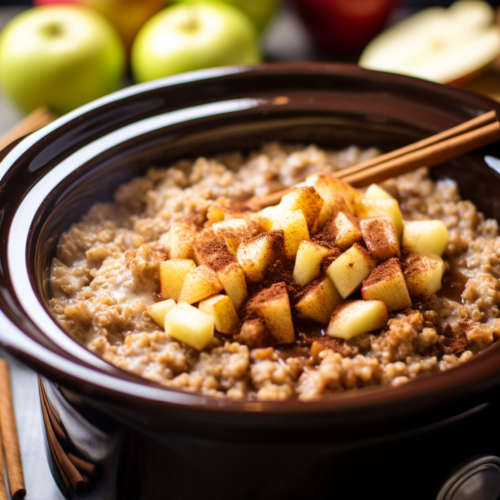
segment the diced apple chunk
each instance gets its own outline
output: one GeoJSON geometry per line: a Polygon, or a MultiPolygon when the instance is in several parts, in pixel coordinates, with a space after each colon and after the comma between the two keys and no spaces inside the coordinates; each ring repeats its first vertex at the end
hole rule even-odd
{"type": "Polygon", "coordinates": [[[358,289],[362,282],[371,272],[375,268],[377,261],[367,250],[356,243],[333,262],[328,268],[326,272],[328,276],[332,281],[337,290],[344,299],[358,289]]]}
{"type": "Polygon", "coordinates": [[[341,297],[328,277],[323,277],[314,281],[309,285],[301,298],[295,306],[299,318],[311,320],[324,324],[328,323],[333,312],[342,301],[341,297]]]}
{"type": "Polygon", "coordinates": [[[331,235],[333,239],[333,243],[342,250],[346,250],[354,244],[362,240],[362,235],[360,227],[360,221],[355,216],[348,212],[342,211],[337,214],[335,218],[328,223],[325,227],[325,233],[331,235]]]}
{"type": "Polygon", "coordinates": [[[445,270],[445,266],[443,260],[437,255],[432,256],[415,253],[410,253],[404,258],[402,267],[405,279],[410,295],[415,298],[424,299],[428,298],[438,291],[439,291],[442,285],[442,277],[445,270]]]}
{"type": "Polygon", "coordinates": [[[163,299],[172,299],[176,301],[178,300],[187,275],[196,269],[196,265],[192,259],[171,259],[160,263],[160,279],[161,295],[163,299]]]}
{"type": "Polygon", "coordinates": [[[371,184],[365,193],[365,198],[372,199],[395,199],[389,193],[377,184],[371,184]]]}
{"type": "Polygon", "coordinates": [[[449,237],[448,231],[444,223],[438,220],[424,220],[420,221],[406,221],[404,225],[402,245],[404,249],[413,252],[417,252],[423,254],[432,254],[441,256],[445,250],[448,243],[449,237]]]}
{"type": "Polygon", "coordinates": [[[292,191],[284,196],[273,215],[273,222],[283,214],[295,212],[297,210],[301,210],[307,222],[308,228],[311,231],[319,215],[324,203],[322,198],[312,186],[294,188],[292,191]]]}
{"type": "Polygon", "coordinates": [[[239,324],[239,319],[232,301],[227,295],[218,294],[203,300],[199,304],[199,309],[204,312],[212,316],[214,320],[216,330],[224,334],[233,334],[236,330],[239,324]]]}
{"type": "Polygon", "coordinates": [[[356,212],[358,218],[363,219],[387,216],[391,218],[396,229],[399,239],[401,238],[403,231],[403,220],[401,211],[397,199],[367,199],[365,198],[360,200],[357,205],[356,212]]]}
{"type": "Polygon", "coordinates": [[[397,232],[391,217],[373,217],[375,218],[363,219],[360,224],[362,234],[367,248],[374,257],[380,260],[385,260],[391,257],[400,256],[400,247],[397,232]]]}
{"type": "Polygon", "coordinates": [[[323,224],[332,216],[327,216],[328,209],[337,203],[338,197],[342,197],[347,204],[349,211],[354,212],[357,200],[361,198],[361,193],[350,185],[341,180],[329,175],[321,174],[308,176],[304,184],[314,187],[322,198],[327,206],[327,209],[323,215],[324,217],[323,224]]]}
{"type": "Polygon", "coordinates": [[[248,280],[255,282],[259,282],[264,278],[264,274],[268,267],[277,259],[282,258],[286,258],[284,254],[284,234],[283,230],[272,230],[272,231],[259,234],[253,238],[240,244],[237,253],[237,259],[245,274],[248,280]]]}
{"type": "Polygon", "coordinates": [[[214,334],[214,322],[213,317],[186,303],[183,302],[176,305],[173,309],[169,311],[165,317],[165,331],[172,337],[200,351],[204,349],[213,338],[214,334]]]}
{"type": "Polygon", "coordinates": [[[186,276],[179,298],[179,302],[187,302],[188,304],[192,304],[217,293],[221,291],[223,287],[221,283],[213,271],[207,266],[202,265],[193,270],[186,276]]]}
{"type": "Polygon", "coordinates": [[[216,223],[224,220],[229,211],[228,207],[215,203],[209,207],[207,211],[207,219],[211,222],[216,223]]]}
{"type": "Polygon", "coordinates": [[[388,313],[387,308],[383,301],[378,300],[360,301],[349,301],[339,306],[334,312],[332,316],[326,332],[330,336],[347,340],[359,335],[380,329],[387,325],[388,317],[388,313]]]}
{"type": "Polygon", "coordinates": [[[382,300],[386,305],[389,312],[405,309],[411,307],[412,303],[399,262],[398,258],[392,258],[377,266],[375,269],[363,283],[361,291],[363,299],[368,300],[382,300]]]}
{"type": "Polygon", "coordinates": [[[235,218],[213,224],[211,228],[218,239],[224,242],[231,254],[235,255],[240,244],[243,240],[248,239],[262,232],[263,228],[256,222],[247,218],[235,218]]]}
{"type": "Polygon", "coordinates": [[[245,276],[242,268],[235,260],[227,265],[216,269],[215,272],[226,293],[232,300],[237,311],[248,294],[245,276]]]}
{"type": "Polygon", "coordinates": [[[328,256],[340,256],[340,251],[336,248],[328,248],[317,242],[305,240],[301,242],[298,250],[294,267],[293,275],[295,282],[301,286],[305,286],[318,276],[319,276],[320,272],[321,263],[324,258],[328,256]]]}
{"type": "Polygon", "coordinates": [[[167,247],[169,251],[169,255],[171,259],[193,259],[193,242],[196,232],[192,225],[187,223],[178,222],[173,224],[167,234],[167,247]]]}
{"type": "Polygon", "coordinates": [[[150,316],[160,327],[164,328],[164,322],[166,314],[173,308],[177,305],[173,299],[169,299],[162,301],[158,302],[148,308],[148,312],[150,316]]]}
{"type": "Polygon", "coordinates": [[[284,241],[286,257],[290,260],[295,259],[299,246],[301,242],[310,238],[306,220],[301,210],[297,210],[291,213],[285,213],[276,219],[273,225],[274,229],[282,229],[284,232],[284,241]]]}
{"type": "Polygon", "coordinates": [[[194,259],[197,265],[206,265],[210,266],[224,258],[231,258],[232,256],[225,245],[224,241],[218,239],[215,234],[212,228],[206,228],[195,236],[193,243],[193,249],[194,259]]]}
{"type": "Polygon", "coordinates": [[[275,216],[275,213],[278,207],[277,205],[271,206],[265,208],[261,210],[255,214],[251,214],[250,217],[258,223],[266,231],[271,231],[273,228],[273,220],[275,216]]]}
{"type": "Polygon", "coordinates": [[[260,292],[247,303],[247,310],[252,312],[263,320],[270,337],[270,345],[285,344],[295,341],[295,335],[290,306],[289,298],[285,283],[282,282],[274,284],[260,292]]]}

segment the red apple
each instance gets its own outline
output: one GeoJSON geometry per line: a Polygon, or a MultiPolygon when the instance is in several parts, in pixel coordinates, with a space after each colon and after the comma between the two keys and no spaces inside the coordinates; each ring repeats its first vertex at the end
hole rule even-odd
{"type": "Polygon", "coordinates": [[[293,0],[301,19],[313,38],[326,50],[345,53],[353,53],[358,52],[381,30],[388,17],[400,0],[293,0]]]}
{"type": "Polygon", "coordinates": [[[161,10],[168,4],[167,0],[34,0],[34,5],[40,6],[52,4],[80,4],[91,8],[97,11],[109,20],[108,21],[117,29],[123,40],[127,49],[131,48],[134,39],[138,31],[148,19],[161,10]]]}

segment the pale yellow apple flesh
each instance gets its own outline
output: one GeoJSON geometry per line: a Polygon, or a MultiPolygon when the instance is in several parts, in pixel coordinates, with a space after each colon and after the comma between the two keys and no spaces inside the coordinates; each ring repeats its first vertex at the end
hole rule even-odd
{"type": "Polygon", "coordinates": [[[304,294],[294,307],[297,311],[297,316],[302,319],[311,320],[324,324],[328,323],[333,312],[342,301],[341,297],[328,277],[323,277],[316,280],[310,284],[304,294]]]}
{"type": "Polygon", "coordinates": [[[164,322],[166,314],[177,305],[173,299],[170,299],[159,302],[158,302],[148,308],[148,312],[150,316],[160,327],[164,328],[164,322]]]}
{"type": "Polygon", "coordinates": [[[312,230],[324,204],[323,200],[316,190],[312,186],[308,186],[294,189],[283,197],[277,209],[274,213],[274,221],[282,215],[282,214],[295,212],[297,210],[301,210],[306,220],[309,231],[312,230]]]}
{"type": "Polygon", "coordinates": [[[340,251],[336,248],[328,248],[317,242],[305,240],[299,246],[294,266],[293,275],[295,282],[301,286],[305,286],[318,276],[319,276],[320,272],[321,263],[324,258],[330,256],[340,256],[340,251]]]}
{"type": "Polygon", "coordinates": [[[176,301],[178,300],[187,275],[196,269],[196,265],[194,261],[190,259],[170,259],[160,264],[160,279],[161,295],[163,299],[172,299],[176,301]]]}
{"type": "Polygon", "coordinates": [[[239,319],[232,301],[227,295],[218,294],[203,300],[199,304],[199,310],[213,317],[216,330],[224,334],[234,334],[239,325],[239,319]]]}
{"type": "Polygon", "coordinates": [[[188,304],[192,304],[217,293],[221,291],[224,288],[214,272],[207,266],[202,265],[189,273],[185,278],[178,300],[180,302],[187,302],[188,304]]]}
{"type": "Polygon", "coordinates": [[[402,245],[406,251],[417,252],[423,254],[432,254],[441,256],[444,252],[448,243],[449,237],[448,231],[444,223],[438,220],[425,220],[421,221],[405,221],[404,226],[402,245]]]}
{"type": "Polygon", "coordinates": [[[275,229],[280,229],[284,231],[284,241],[286,257],[290,260],[295,259],[299,246],[304,240],[310,240],[307,222],[303,214],[302,210],[296,210],[291,213],[284,213],[280,216],[276,218],[273,227],[275,229]]]}
{"type": "Polygon", "coordinates": [[[411,253],[404,258],[403,263],[403,270],[406,283],[411,296],[418,299],[424,299],[428,298],[441,289],[442,283],[442,277],[445,270],[445,266],[443,260],[438,256],[431,256],[415,253],[411,253]]]}

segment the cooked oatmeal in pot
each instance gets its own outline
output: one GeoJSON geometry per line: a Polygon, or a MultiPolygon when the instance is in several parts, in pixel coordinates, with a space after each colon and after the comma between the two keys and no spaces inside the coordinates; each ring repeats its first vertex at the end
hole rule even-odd
{"type": "Polygon", "coordinates": [[[363,194],[325,175],[377,155],[374,149],[363,151],[354,147],[337,152],[269,143],[247,157],[238,153],[180,162],[169,168],[154,168],[117,189],[113,203],[98,203],[60,238],[51,271],[52,309],[62,327],[86,343],[92,351],[117,366],[165,386],[221,397],[282,400],[297,397],[305,401],[340,391],[380,385],[397,386],[423,376],[451,369],[491,345],[500,335],[500,241],[496,220],[486,220],[471,202],[462,200],[453,180],[432,181],[425,169],[371,187],[363,194]],[[239,212],[231,209],[231,203],[267,194],[306,180],[277,206],[257,212],[239,212]]]}

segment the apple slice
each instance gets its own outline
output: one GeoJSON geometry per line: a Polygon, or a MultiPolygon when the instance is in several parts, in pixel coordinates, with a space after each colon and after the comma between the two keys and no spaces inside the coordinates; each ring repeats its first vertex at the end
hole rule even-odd
{"type": "Polygon", "coordinates": [[[362,220],[360,224],[362,235],[368,250],[373,256],[379,260],[385,260],[391,257],[400,256],[400,247],[397,232],[391,217],[376,217],[362,220]]]}
{"type": "Polygon", "coordinates": [[[270,345],[285,344],[294,342],[295,335],[291,312],[289,297],[285,283],[281,282],[274,284],[260,292],[251,299],[246,306],[248,311],[255,314],[263,320],[271,339],[270,345]]]}
{"type": "Polygon", "coordinates": [[[295,212],[297,210],[301,210],[307,222],[308,229],[311,231],[320,213],[324,203],[323,200],[316,190],[311,186],[307,186],[305,187],[299,187],[294,189],[283,197],[277,209],[274,213],[274,223],[283,214],[295,212]]]}
{"type": "Polygon", "coordinates": [[[326,272],[328,276],[332,281],[337,290],[344,299],[353,293],[360,286],[362,282],[371,272],[375,267],[377,263],[376,259],[364,248],[356,243],[333,262],[328,268],[326,272]]]}
{"type": "Polygon", "coordinates": [[[300,243],[297,254],[293,272],[294,281],[301,286],[305,286],[320,274],[321,263],[324,258],[330,256],[339,256],[340,252],[338,248],[328,248],[317,242],[305,240],[300,243]]]}
{"type": "Polygon", "coordinates": [[[295,306],[298,313],[297,316],[303,319],[311,320],[324,324],[328,323],[333,312],[342,301],[341,297],[328,277],[322,277],[312,282],[305,291],[304,294],[295,306]]]}
{"type": "Polygon", "coordinates": [[[291,213],[284,213],[275,219],[273,227],[275,229],[282,229],[284,232],[284,241],[286,257],[290,260],[294,260],[297,254],[298,248],[302,241],[310,239],[307,222],[303,214],[302,210],[297,210],[291,213]]]}
{"type": "Polygon", "coordinates": [[[445,250],[448,243],[449,237],[448,231],[444,223],[438,220],[424,220],[420,221],[405,221],[404,226],[402,245],[404,249],[411,252],[415,252],[423,254],[432,254],[441,256],[445,250]]]}
{"type": "Polygon", "coordinates": [[[167,247],[169,251],[169,255],[171,259],[192,259],[194,255],[193,250],[193,243],[196,232],[193,225],[186,223],[179,222],[172,225],[167,235],[167,247]]]}
{"type": "Polygon", "coordinates": [[[158,302],[148,308],[148,312],[150,316],[160,327],[164,328],[164,322],[166,314],[173,308],[177,305],[173,299],[169,299],[159,302],[158,302]]]}
{"type": "Polygon", "coordinates": [[[411,300],[399,262],[398,258],[392,258],[377,266],[374,270],[363,283],[361,291],[364,300],[382,300],[385,304],[389,312],[405,309],[412,306],[411,300]]]}
{"type": "Polygon", "coordinates": [[[386,326],[388,319],[388,313],[387,308],[383,301],[377,300],[360,300],[356,301],[349,301],[339,306],[334,312],[332,316],[326,332],[329,336],[348,340],[358,335],[381,329],[386,326]]]}
{"type": "Polygon", "coordinates": [[[374,183],[370,185],[365,193],[365,198],[370,199],[394,199],[389,193],[378,185],[379,184],[374,184],[374,183]]]}
{"type": "Polygon", "coordinates": [[[325,227],[324,232],[325,234],[334,236],[333,240],[334,244],[342,250],[346,250],[354,244],[362,240],[362,234],[360,226],[360,222],[355,216],[348,212],[344,211],[340,211],[333,220],[330,221],[325,227]]]}
{"type": "Polygon", "coordinates": [[[363,219],[386,216],[391,217],[397,232],[399,240],[401,238],[403,231],[403,220],[401,211],[397,199],[368,199],[364,198],[357,203],[356,213],[359,219],[363,219]]]}
{"type": "Polygon", "coordinates": [[[180,302],[187,302],[188,304],[192,304],[217,293],[221,291],[223,287],[221,283],[213,271],[208,266],[202,265],[189,273],[186,277],[180,294],[178,300],[180,302]]]}
{"type": "Polygon", "coordinates": [[[404,74],[448,84],[464,81],[484,68],[500,54],[500,30],[495,24],[495,12],[486,2],[476,1],[456,1],[450,8],[432,7],[421,11],[409,17],[385,31],[373,40],[365,49],[358,64],[366,68],[404,74]]]}
{"type": "Polygon", "coordinates": [[[437,255],[432,256],[415,253],[410,253],[403,260],[402,266],[405,279],[410,295],[415,298],[420,299],[424,299],[428,298],[441,289],[442,283],[442,277],[445,270],[445,266],[443,260],[437,255]]]}
{"type": "Polygon", "coordinates": [[[235,261],[227,265],[216,269],[215,272],[225,291],[232,301],[237,311],[248,294],[245,276],[242,267],[235,261]]]}
{"type": "Polygon", "coordinates": [[[178,304],[166,314],[164,322],[165,326],[165,331],[172,337],[200,351],[204,349],[214,337],[214,322],[213,317],[186,303],[184,302],[178,304]]]}
{"type": "Polygon", "coordinates": [[[161,295],[163,299],[172,299],[176,301],[178,300],[187,275],[196,269],[196,265],[194,261],[190,259],[171,259],[160,263],[160,281],[161,295]]]}
{"type": "Polygon", "coordinates": [[[216,330],[224,334],[233,334],[237,330],[239,323],[239,319],[232,301],[227,295],[218,294],[203,300],[199,304],[199,310],[200,310],[213,317],[216,330]]]}
{"type": "Polygon", "coordinates": [[[285,247],[283,230],[272,230],[272,231],[259,234],[253,238],[240,244],[237,253],[237,259],[245,274],[248,280],[255,282],[263,281],[265,271],[276,259],[285,258],[284,249],[285,247]]]}

